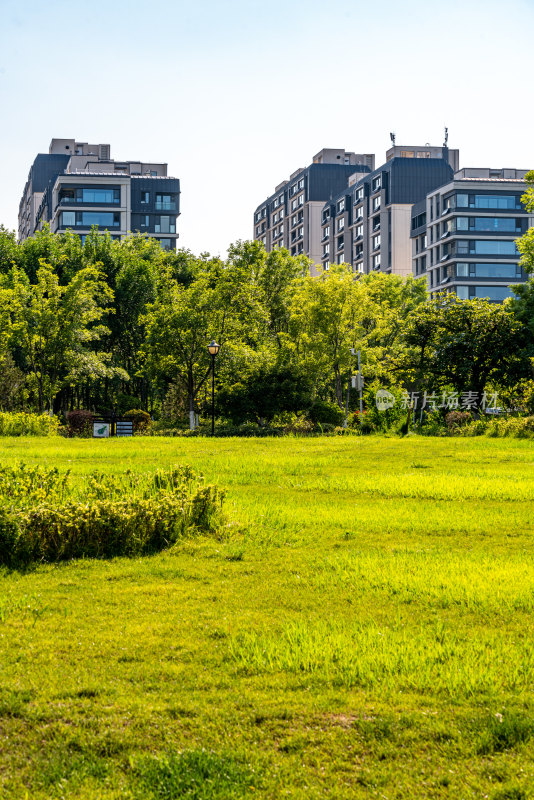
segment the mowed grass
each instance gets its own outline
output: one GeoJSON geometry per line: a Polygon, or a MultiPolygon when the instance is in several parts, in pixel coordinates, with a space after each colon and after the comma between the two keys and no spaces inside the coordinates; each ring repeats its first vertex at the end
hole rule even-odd
{"type": "Polygon", "coordinates": [[[0,572],[0,798],[132,798],[371,798],[526,798],[534,796],[534,502],[534,445],[522,440],[380,439],[375,437],[259,440],[159,439],[100,441],[0,439],[1,463],[43,463],[80,476],[92,472],[151,471],[187,462],[227,490],[228,525],[219,538],[191,539],[163,554],[138,560],[84,561],[40,567],[27,574],[0,572]]]}

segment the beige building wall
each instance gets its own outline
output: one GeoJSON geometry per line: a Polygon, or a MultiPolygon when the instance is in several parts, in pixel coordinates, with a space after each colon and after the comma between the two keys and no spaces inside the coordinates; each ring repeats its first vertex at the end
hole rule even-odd
{"type": "MultiPolygon", "coordinates": [[[[391,211],[391,273],[405,277],[412,275],[412,245],[410,237],[411,229],[411,214],[412,204],[393,204],[389,207],[391,211]]],[[[382,250],[384,251],[388,242],[382,242],[382,250]]]]}
{"type": "Polygon", "coordinates": [[[312,275],[316,275],[323,272],[321,263],[322,255],[322,247],[321,243],[322,233],[322,210],[324,206],[324,201],[311,201],[306,204],[308,209],[308,229],[307,233],[308,241],[308,257],[312,260],[313,264],[311,271],[312,275]]]}

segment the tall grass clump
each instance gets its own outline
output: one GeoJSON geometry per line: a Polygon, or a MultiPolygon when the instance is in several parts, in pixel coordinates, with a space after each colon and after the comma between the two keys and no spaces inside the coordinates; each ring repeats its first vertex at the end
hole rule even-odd
{"type": "Polygon", "coordinates": [[[27,436],[56,436],[58,433],[59,423],[57,418],[48,414],[34,414],[22,412],[14,413],[0,412],[0,436],[12,437],[27,436]]]}
{"type": "Polygon", "coordinates": [[[214,533],[221,524],[224,493],[215,486],[204,485],[203,478],[187,466],[158,471],[150,477],[128,472],[120,476],[93,473],[81,484],[73,484],[68,473],[61,474],[58,470],[20,464],[14,467],[0,467],[0,563],[15,568],[38,562],[51,562],[84,557],[94,558],[141,555],[163,550],[190,533],[214,533]]]}

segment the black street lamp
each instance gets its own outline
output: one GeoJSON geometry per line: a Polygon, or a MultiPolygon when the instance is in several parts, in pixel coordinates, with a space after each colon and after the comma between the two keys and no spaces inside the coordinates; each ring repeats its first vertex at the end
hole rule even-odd
{"type": "Polygon", "coordinates": [[[208,346],[208,351],[212,358],[212,425],[212,429],[211,433],[214,437],[215,413],[215,408],[214,404],[215,396],[215,359],[218,353],[220,346],[213,339],[208,346]]]}

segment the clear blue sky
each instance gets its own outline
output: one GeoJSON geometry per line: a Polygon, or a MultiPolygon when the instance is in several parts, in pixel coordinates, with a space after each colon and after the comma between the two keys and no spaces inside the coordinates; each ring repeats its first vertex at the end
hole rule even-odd
{"type": "Polygon", "coordinates": [[[170,174],[182,180],[182,212],[178,226],[181,246],[223,254],[231,241],[251,237],[253,209],[286,177],[324,147],[342,147],[359,152],[374,152],[380,164],[389,145],[389,131],[396,131],[398,144],[442,143],[444,125],[449,127],[449,145],[460,148],[461,166],[534,168],[534,88],[531,75],[534,25],[534,0],[449,0],[443,4],[425,0],[359,2],[343,0],[328,4],[323,0],[199,0],[193,3],[182,0],[95,0],[90,3],[1,0],[0,71],[2,182],[0,194],[0,222],[15,229],[20,198],[30,165],[38,152],[47,152],[51,137],[71,137],[81,141],[109,143],[114,158],[167,161],[170,174]]]}

